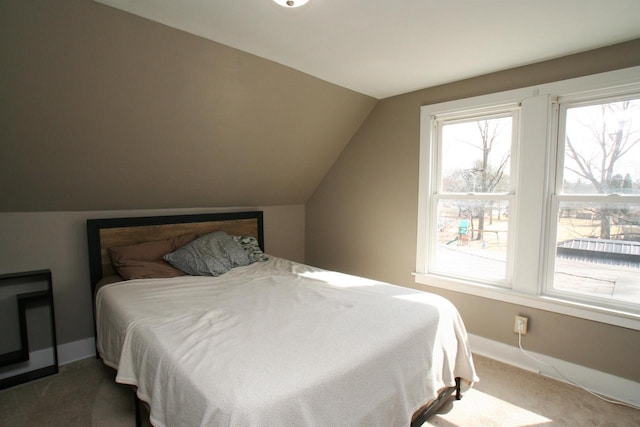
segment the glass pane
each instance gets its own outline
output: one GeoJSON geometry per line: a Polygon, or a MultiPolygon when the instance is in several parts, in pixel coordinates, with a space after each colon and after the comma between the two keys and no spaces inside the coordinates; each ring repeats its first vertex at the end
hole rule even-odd
{"type": "Polygon", "coordinates": [[[621,193],[640,194],[640,99],[630,100],[578,107],[567,108],[566,119],[563,192],[571,194],[598,194],[621,193]]]}
{"type": "Polygon", "coordinates": [[[482,281],[497,282],[504,281],[506,277],[506,265],[509,204],[504,200],[479,201],[469,200],[440,200],[438,204],[437,225],[437,241],[435,255],[433,259],[432,271],[458,277],[466,277],[482,281]]]}
{"type": "Polygon", "coordinates": [[[640,303],[640,205],[562,202],[558,217],[558,232],[556,257],[553,288],[558,290],[636,303],[640,303]]]}
{"type": "Polygon", "coordinates": [[[441,187],[444,192],[457,192],[464,193],[475,192],[482,193],[509,192],[510,156],[512,133],[512,116],[499,118],[477,120],[469,122],[446,124],[442,125],[442,164],[441,187]]]}

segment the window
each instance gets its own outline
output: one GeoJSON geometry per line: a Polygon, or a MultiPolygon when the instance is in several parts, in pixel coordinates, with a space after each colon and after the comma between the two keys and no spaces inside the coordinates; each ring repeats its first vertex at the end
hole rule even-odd
{"type": "Polygon", "coordinates": [[[554,245],[549,251],[553,256],[553,273],[549,280],[548,293],[571,296],[575,295],[601,300],[602,304],[628,303],[640,305],[640,94],[617,99],[598,99],[585,101],[559,100],[556,109],[558,116],[558,157],[555,191],[552,201],[552,215],[556,219],[554,245]]]}
{"type": "Polygon", "coordinates": [[[432,197],[434,210],[429,226],[437,237],[430,243],[432,256],[429,260],[429,270],[435,273],[457,277],[465,277],[502,286],[508,283],[508,267],[509,222],[513,214],[512,203],[515,181],[511,179],[515,139],[514,132],[518,109],[513,108],[473,117],[446,116],[433,118],[438,165],[434,170],[436,174],[432,197]]]}
{"type": "Polygon", "coordinates": [[[420,174],[416,274],[417,282],[504,301],[587,318],[640,330],[640,66],[630,69],[421,107],[420,174]]]}

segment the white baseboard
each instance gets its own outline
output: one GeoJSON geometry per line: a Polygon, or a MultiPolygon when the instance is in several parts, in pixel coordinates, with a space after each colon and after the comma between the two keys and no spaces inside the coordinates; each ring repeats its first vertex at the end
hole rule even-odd
{"type": "MultiPolygon", "coordinates": [[[[53,365],[55,362],[53,347],[47,348],[30,352],[28,360],[13,365],[9,365],[0,369],[0,379],[3,379],[53,365]]],[[[93,337],[59,345],[57,346],[58,354],[58,365],[63,365],[86,358],[95,356],[95,341],[93,337]]]]}
{"type": "MultiPolygon", "coordinates": [[[[635,406],[640,408],[640,383],[582,366],[541,354],[527,351],[533,356],[545,363],[554,367],[575,384],[600,395],[635,406]]],[[[519,348],[485,338],[480,336],[469,334],[470,345],[473,352],[492,359],[565,382],[568,382],[561,377],[551,368],[540,364],[523,354],[519,348]]]]}
{"type": "Polygon", "coordinates": [[[5,366],[0,369],[0,380],[39,369],[51,366],[55,364],[55,359],[53,350],[53,346],[48,348],[29,352],[28,360],[5,366]]]}
{"type": "Polygon", "coordinates": [[[63,365],[91,357],[95,357],[96,352],[95,347],[95,339],[93,337],[58,345],[58,355],[59,365],[63,365]]]}

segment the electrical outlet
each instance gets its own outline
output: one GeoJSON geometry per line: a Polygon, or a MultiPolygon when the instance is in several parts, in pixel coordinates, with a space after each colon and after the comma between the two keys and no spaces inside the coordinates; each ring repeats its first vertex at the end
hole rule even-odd
{"type": "Polygon", "coordinates": [[[523,335],[526,335],[528,327],[528,319],[527,317],[519,316],[515,316],[514,331],[515,333],[519,333],[523,335]]]}

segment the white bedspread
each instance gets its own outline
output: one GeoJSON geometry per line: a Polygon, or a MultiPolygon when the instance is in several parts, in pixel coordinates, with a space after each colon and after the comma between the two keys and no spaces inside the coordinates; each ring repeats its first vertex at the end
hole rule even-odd
{"type": "Polygon", "coordinates": [[[408,426],[415,410],[437,395],[439,388],[453,385],[456,375],[470,382],[477,382],[465,329],[457,311],[448,301],[436,295],[319,269],[276,258],[235,269],[219,277],[184,277],[168,279],[143,279],[117,283],[101,288],[97,296],[98,349],[105,363],[117,369],[117,382],[138,386],[138,397],[150,404],[151,422],[157,427],[172,426],[408,426]]]}

